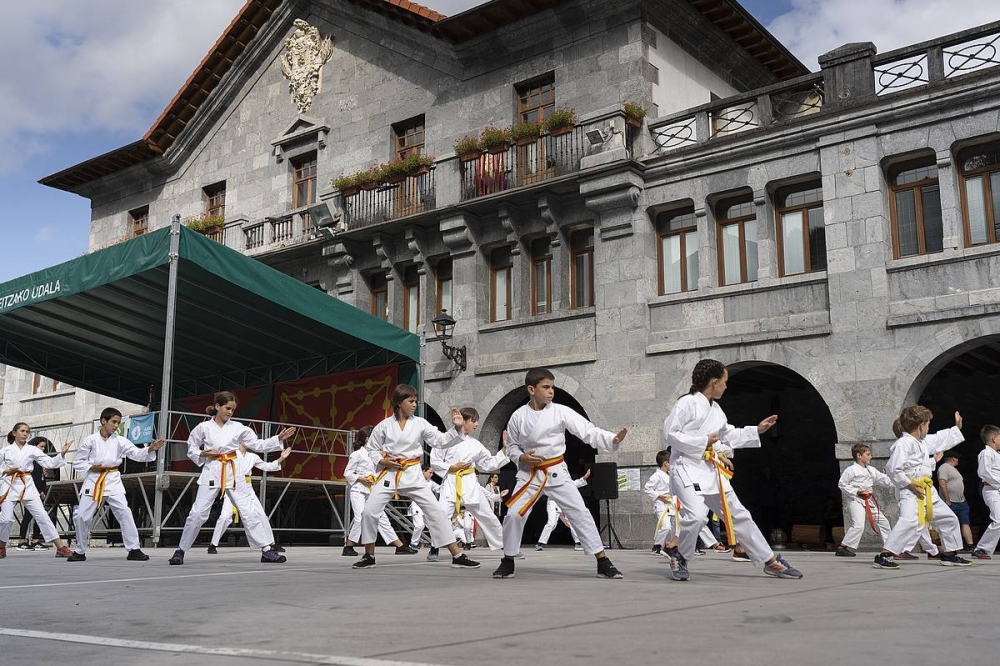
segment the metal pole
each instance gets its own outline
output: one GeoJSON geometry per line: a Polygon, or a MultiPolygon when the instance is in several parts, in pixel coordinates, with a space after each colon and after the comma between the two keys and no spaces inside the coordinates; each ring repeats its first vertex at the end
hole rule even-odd
{"type": "MultiPolygon", "coordinates": [[[[172,219],[170,230],[170,240],[168,254],[168,277],[164,348],[160,392],[159,434],[163,439],[171,436],[169,416],[172,396],[174,341],[176,317],[177,285],[179,262],[180,214],[175,214],[172,219]]],[[[153,527],[153,542],[154,548],[159,546],[163,508],[163,493],[166,482],[165,469],[166,459],[169,454],[169,445],[163,447],[157,458],[157,467],[155,487],[153,527]]]]}
{"type": "Polygon", "coordinates": [[[420,331],[419,357],[417,370],[418,372],[418,384],[417,388],[419,396],[420,417],[426,418],[426,414],[424,390],[424,382],[426,350],[426,328],[422,328],[420,331]]]}

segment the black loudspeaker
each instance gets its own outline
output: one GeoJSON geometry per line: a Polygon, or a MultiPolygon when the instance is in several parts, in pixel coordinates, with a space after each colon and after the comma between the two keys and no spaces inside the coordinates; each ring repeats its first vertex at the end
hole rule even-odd
{"type": "Polygon", "coordinates": [[[594,463],[591,467],[591,475],[589,481],[592,491],[593,498],[599,500],[605,500],[618,499],[617,463],[613,462],[605,462],[601,463],[594,463]]]}

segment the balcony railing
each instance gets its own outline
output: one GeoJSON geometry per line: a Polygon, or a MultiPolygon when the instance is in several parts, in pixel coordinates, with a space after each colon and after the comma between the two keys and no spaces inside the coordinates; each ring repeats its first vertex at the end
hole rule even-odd
{"type": "Polygon", "coordinates": [[[543,135],[525,145],[512,145],[507,149],[498,153],[485,152],[478,158],[462,161],[460,168],[461,174],[461,200],[468,200],[539,182],[578,171],[587,143],[584,126],[576,126],[568,133],[559,136],[543,135]]]}
{"type": "Polygon", "coordinates": [[[343,207],[348,228],[353,230],[432,210],[436,207],[435,180],[434,169],[426,173],[406,177],[402,182],[391,184],[383,184],[372,190],[363,190],[357,193],[343,198],[343,207]]]}

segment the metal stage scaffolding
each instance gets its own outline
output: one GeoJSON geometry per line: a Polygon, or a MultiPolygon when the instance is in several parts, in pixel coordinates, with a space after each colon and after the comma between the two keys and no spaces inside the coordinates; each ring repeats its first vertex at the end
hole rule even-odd
{"type": "MultiPolygon", "coordinates": [[[[270,437],[289,425],[298,429],[290,444],[293,450],[281,473],[253,475],[253,485],[275,531],[284,537],[283,543],[293,539],[303,542],[342,543],[351,520],[347,483],[333,473],[338,458],[345,461],[353,447],[355,432],[300,424],[246,419],[236,419],[254,430],[260,438],[270,437]],[[328,475],[323,479],[294,478],[283,475],[317,458],[327,461],[323,466],[328,475]]],[[[158,473],[156,463],[137,463],[127,459],[122,466],[122,478],[141,538],[157,543],[176,542],[196,493],[198,473],[171,469],[176,462],[188,468],[187,437],[192,428],[207,418],[204,414],[170,411],[165,419],[157,419],[156,439],[161,437],[166,423],[166,444],[160,452],[166,462],[158,473]],[[158,524],[154,519],[158,494],[164,510],[158,524]]],[[[71,513],[79,497],[82,482],[71,466],[77,443],[100,427],[99,420],[37,430],[32,434],[45,436],[58,446],[71,438],[76,443],[66,455],[67,465],[60,469],[58,479],[49,481],[45,505],[60,534],[67,537],[76,535],[71,513]]],[[[109,526],[112,515],[105,503],[95,519],[91,538],[114,538],[121,530],[109,526]]],[[[394,524],[403,531],[412,530],[412,523],[399,504],[386,508],[394,524]]],[[[231,526],[226,535],[239,535],[243,528],[231,526]]],[[[208,521],[202,531],[213,529],[213,521],[208,521]]],[[[277,454],[268,454],[261,457],[273,459],[277,454]]]]}

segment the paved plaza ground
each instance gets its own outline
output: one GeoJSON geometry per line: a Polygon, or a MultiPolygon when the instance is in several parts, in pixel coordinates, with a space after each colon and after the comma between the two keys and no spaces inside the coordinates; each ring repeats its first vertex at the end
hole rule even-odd
{"type": "Polygon", "coordinates": [[[224,548],[214,557],[198,546],[183,567],[167,566],[170,550],[149,550],[149,563],[127,562],[122,549],[91,549],[86,563],[68,563],[49,552],[10,552],[0,565],[0,660],[4,664],[211,664],[336,664],[366,666],[397,664],[543,664],[583,666],[594,664],[917,664],[993,662],[996,657],[996,598],[1000,583],[1000,560],[958,570],[924,560],[903,564],[900,572],[871,569],[870,557],[836,558],[830,553],[787,552],[787,558],[806,574],[803,580],[775,580],[753,567],[716,554],[695,558],[689,583],[669,581],[667,560],[638,550],[611,550],[613,561],[625,574],[624,581],[597,580],[592,558],[565,548],[551,548],[518,561],[515,580],[491,580],[499,555],[480,548],[471,553],[484,567],[472,571],[451,569],[446,556],[438,564],[380,549],[376,570],[354,571],[337,548],[289,548],[285,565],[263,565],[249,549],[224,548]]]}

